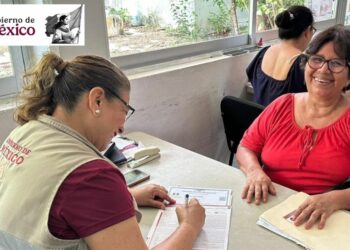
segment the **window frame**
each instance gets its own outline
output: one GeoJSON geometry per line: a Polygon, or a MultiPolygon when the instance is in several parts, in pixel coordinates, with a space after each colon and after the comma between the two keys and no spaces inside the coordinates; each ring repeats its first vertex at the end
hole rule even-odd
{"type": "Polygon", "coordinates": [[[11,57],[11,62],[13,71],[13,75],[7,77],[1,78],[0,79],[0,98],[11,96],[12,96],[18,93],[18,91],[22,85],[21,82],[21,76],[23,75],[24,71],[24,62],[23,58],[22,47],[20,46],[8,46],[11,57]]]}
{"type": "Polygon", "coordinates": [[[350,26],[350,21],[349,24],[345,25],[345,20],[346,12],[347,2],[350,1],[350,0],[346,0],[343,7],[344,11],[343,18],[343,22],[341,23],[343,23],[345,27],[349,28],[350,26]]]}
{"type": "Polygon", "coordinates": [[[132,69],[136,68],[170,61],[212,52],[217,51],[227,50],[231,49],[235,47],[243,46],[248,44],[249,37],[247,34],[228,38],[219,39],[211,41],[200,42],[198,43],[163,49],[152,51],[128,55],[112,57],[111,60],[116,63],[124,70],[132,69]]]}
{"type": "MultiPolygon", "coordinates": [[[[124,70],[132,69],[150,65],[152,65],[170,61],[212,52],[230,50],[236,49],[243,46],[254,46],[260,38],[265,42],[278,39],[277,29],[260,32],[256,32],[256,21],[257,1],[250,0],[249,5],[248,34],[219,39],[211,41],[207,41],[175,47],[161,49],[153,51],[138,53],[129,55],[117,56],[111,57],[111,60],[119,65],[124,70]]],[[[341,1],[337,1],[335,18],[323,21],[315,22],[315,26],[319,31],[338,23],[344,24],[346,9],[345,10],[346,1],[341,1]]],[[[109,40],[107,37],[108,43],[109,45],[109,40]]],[[[109,47],[108,50],[110,54],[109,47]]]]}

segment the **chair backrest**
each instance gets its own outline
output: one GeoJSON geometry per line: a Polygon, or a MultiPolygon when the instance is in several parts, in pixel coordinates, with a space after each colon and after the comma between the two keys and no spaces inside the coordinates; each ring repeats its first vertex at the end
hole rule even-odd
{"type": "Polygon", "coordinates": [[[229,165],[232,165],[233,157],[237,150],[240,141],[245,131],[264,109],[264,106],[258,104],[244,99],[231,96],[227,96],[222,99],[221,104],[221,112],[223,120],[224,126],[228,147],[230,151],[230,156],[229,165]]]}

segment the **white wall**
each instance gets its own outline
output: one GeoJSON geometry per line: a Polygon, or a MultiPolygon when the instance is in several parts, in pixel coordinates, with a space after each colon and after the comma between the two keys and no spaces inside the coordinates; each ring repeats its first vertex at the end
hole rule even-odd
{"type": "Polygon", "coordinates": [[[133,117],[127,122],[126,131],[143,131],[212,158],[227,162],[228,152],[223,127],[220,109],[220,102],[224,95],[231,95],[240,96],[243,90],[246,81],[245,70],[247,64],[251,61],[252,55],[245,54],[240,56],[225,58],[218,61],[207,63],[165,73],[134,80],[131,83],[131,105],[137,109],[133,117]]]}

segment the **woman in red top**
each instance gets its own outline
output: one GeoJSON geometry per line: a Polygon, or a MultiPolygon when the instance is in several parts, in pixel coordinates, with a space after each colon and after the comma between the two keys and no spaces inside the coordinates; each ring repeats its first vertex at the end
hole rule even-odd
{"type": "Polygon", "coordinates": [[[282,96],[269,105],[245,133],[237,152],[237,159],[241,169],[247,175],[247,180],[241,196],[249,203],[254,199],[256,204],[260,204],[261,200],[266,203],[269,193],[275,196],[276,192],[272,181],[293,189],[312,194],[297,210],[295,214],[295,225],[300,225],[305,222],[305,228],[309,229],[317,222],[319,230],[324,227],[326,219],[334,212],[341,209],[350,209],[350,189],[326,192],[341,184],[350,176],[350,101],[343,93],[343,89],[350,80],[350,31],[339,24],[322,32],[311,42],[306,52],[305,77],[308,93],[289,94],[282,96]]]}

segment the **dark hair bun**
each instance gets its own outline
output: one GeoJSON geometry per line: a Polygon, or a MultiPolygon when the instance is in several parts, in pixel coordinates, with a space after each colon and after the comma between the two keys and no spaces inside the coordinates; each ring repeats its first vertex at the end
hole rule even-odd
{"type": "Polygon", "coordinates": [[[292,6],[278,14],[275,19],[275,23],[278,28],[279,39],[289,39],[298,38],[308,27],[314,23],[313,15],[310,9],[304,6],[294,5],[296,6],[292,6]]]}
{"type": "Polygon", "coordinates": [[[292,27],[293,21],[295,18],[294,19],[294,14],[290,13],[289,11],[285,10],[277,15],[275,19],[275,23],[279,29],[280,28],[287,29],[292,27]]]}

